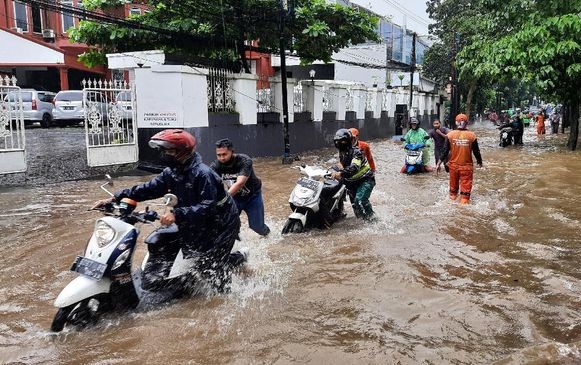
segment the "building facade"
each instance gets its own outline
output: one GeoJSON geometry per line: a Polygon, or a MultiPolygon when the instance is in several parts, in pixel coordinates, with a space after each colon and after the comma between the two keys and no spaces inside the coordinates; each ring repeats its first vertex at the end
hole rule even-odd
{"type": "MultiPolygon", "coordinates": [[[[78,61],[78,56],[90,48],[84,44],[70,43],[67,30],[78,25],[80,20],[77,16],[43,9],[36,5],[32,5],[13,0],[0,0],[0,75],[16,76],[20,86],[53,91],[80,89],[82,80],[89,78],[104,78],[110,76],[105,66],[89,68],[78,61]]],[[[140,3],[131,3],[111,10],[111,15],[124,18],[134,14],[141,14],[148,8],[140,3]]],[[[82,0],[60,0],[57,4],[82,8],[82,0]]]]}

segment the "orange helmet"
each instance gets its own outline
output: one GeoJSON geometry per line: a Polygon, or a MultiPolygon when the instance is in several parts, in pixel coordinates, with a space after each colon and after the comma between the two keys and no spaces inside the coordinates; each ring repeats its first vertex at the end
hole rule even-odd
{"type": "Polygon", "coordinates": [[[159,132],[150,138],[149,145],[151,148],[163,150],[168,150],[172,149],[177,151],[175,158],[179,161],[183,161],[192,155],[196,146],[196,140],[194,136],[188,132],[180,129],[167,129],[159,132]]]}
{"type": "Polygon", "coordinates": [[[351,133],[353,137],[359,138],[359,133],[358,129],[354,128],[350,128],[349,130],[351,133]]]}
{"type": "Polygon", "coordinates": [[[468,118],[466,114],[461,113],[457,115],[455,119],[456,122],[467,122],[468,120],[468,118]]]}

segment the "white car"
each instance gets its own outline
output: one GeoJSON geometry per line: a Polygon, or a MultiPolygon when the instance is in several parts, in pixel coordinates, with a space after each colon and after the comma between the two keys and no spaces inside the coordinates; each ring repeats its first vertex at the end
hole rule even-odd
{"type": "MultiPolygon", "coordinates": [[[[54,99],[53,120],[54,118],[55,123],[61,126],[72,125],[84,122],[85,118],[85,110],[83,106],[83,90],[68,90],[57,93],[54,99]]],[[[107,105],[102,95],[97,92],[89,92],[88,97],[88,103],[94,103],[97,113],[92,116],[101,122],[107,120],[107,105]]]]}
{"type": "Polygon", "coordinates": [[[132,120],[133,116],[132,91],[122,91],[117,94],[116,99],[116,103],[123,111],[123,118],[128,120],[132,120]]]}
{"type": "MultiPolygon", "coordinates": [[[[20,89],[20,96],[22,100],[23,118],[26,125],[31,124],[38,121],[43,128],[48,128],[50,125],[53,118],[53,105],[52,103],[55,93],[47,91],[39,91],[32,89],[20,89]]],[[[5,96],[5,101],[10,103],[11,108],[15,109],[15,103],[18,102],[18,92],[10,92],[5,96]]]]}

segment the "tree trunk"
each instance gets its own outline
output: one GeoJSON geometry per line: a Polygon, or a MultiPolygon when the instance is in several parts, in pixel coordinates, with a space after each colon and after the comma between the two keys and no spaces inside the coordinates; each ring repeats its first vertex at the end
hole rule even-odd
{"type": "Polygon", "coordinates": [[[477,86],[478,80],[474,80],[470,82],[470,84],[466,99],[466,108],[465,113],[470,119],[470,116],[472,108],[473,99],[475,91],[477,86]]]}
{"type": "Polygon", "coordinates": [[[579,132],[579,117],[580,113],[579,109],[580,105],[578,98],[569,102],[569,110],[568,114],[570,122],[570,128],[569,139],[567,144],[568,148],[572,151],[576,150],[579,132]]]}

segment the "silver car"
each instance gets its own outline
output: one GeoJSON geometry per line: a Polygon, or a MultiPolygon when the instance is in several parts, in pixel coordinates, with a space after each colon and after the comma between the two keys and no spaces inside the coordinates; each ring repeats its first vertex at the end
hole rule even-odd
{"type": "Polygon", "coordinates": [[[120,106],[123,112],[123,118],[128,120],[132,120],[133,116],[133,115],[132,93],[129,89],[128,91],[123,91],[118,93],[116,97],[116,102],[118,106],[120,106]]]}
{"type": "MultiPolygon", "coordinates": [[[[83,105],[83,90],[68,90],[57,93],[54,99],[54,103],[53,116],[55,123],[61,126],[72,125],[84,122],[86,114],[83,105]]],[[[96,107],[95,110],[89,110],[92,118],[101,122],[105,121],[107,117],[107,104],[105,99],[100,93],[93,91],[89,91],[87,97],[87,102],[96,107]]]]}
{"type": "MultiPolygon", "coordinates": [[[[21,89],[20,94],[22,101],[23,118],[26,125],[30,125],[38,121],[43,128],[48,128],[50,125],[53,118],[53,106],[52,102],[55,96],[55,93],[46,91],[39,91],[32,89],[21,89]]],[[[18,102],[18,93],[14,92],[11,92],[6,95],[5,100],[10,103],[12,107],[15,107],[14,103],[18,102]]]]}

